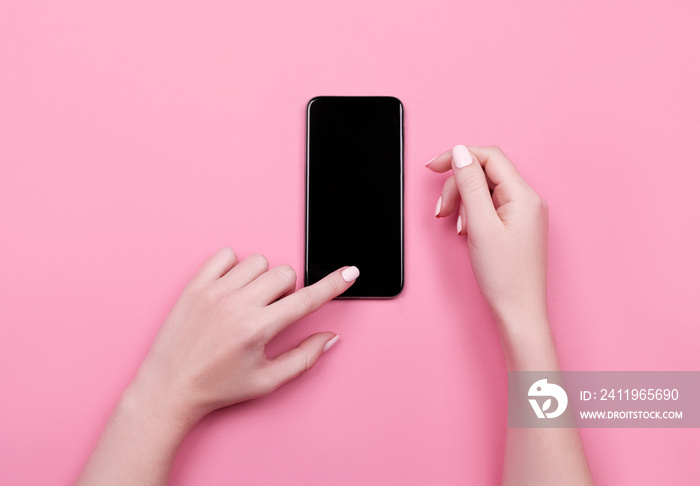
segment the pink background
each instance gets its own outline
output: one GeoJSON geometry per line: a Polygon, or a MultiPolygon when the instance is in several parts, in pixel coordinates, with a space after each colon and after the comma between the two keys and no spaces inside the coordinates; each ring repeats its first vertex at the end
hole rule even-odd
{"type": "MultiPolygon", "coordinates": [[[[85,1],[37,2],[9,0],[0,7],[0,484],[67,484],[77,476],[120,393],[137,368],[161,322],[190,275],[218,247],[230,244],[242,257],[262,251],[273,264],[290,263],[301,273],[303,259],[304,124],[306,100],[321,94],[380,94],[397,96],[405,103],[406,283],[404,294],[392,301],[334,302],[278,338],[271,351],[285,349],[313,331],[327,329],[341,333],[340,343],[309,374],[266,398],[213,414],[196,427],[182,447],[172,475],[172,484],[448,485],[499,483],[506,425],[506,375],[498,337],[472,278],[464,239],[455,237],[455,219],[435,221],[433,212],[443,178],[422,168],[427,160],[458,143],[501,145],[550,205],[550,299],[553,324],[564,367],[571,370],[697,370],[700,308],[699,148],[700,113],[699,8],[692,2],[445,2],[310,1],[280,2],[121,2],[85,1]]],[[[581,433],[598,484],[685,484],[700,475],[700,430],[590,429],[581,433]]]]}

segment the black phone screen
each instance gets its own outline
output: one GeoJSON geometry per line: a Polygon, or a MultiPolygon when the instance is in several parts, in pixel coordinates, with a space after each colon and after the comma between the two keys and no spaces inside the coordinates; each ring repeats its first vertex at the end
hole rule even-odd
{"type": "Polygon", "coordinates": [[[403,287],[403,106],[397,98],[391,97],[315,97],[307,105],[306,227],[305,284],[309,286],[343,265],[358,266],[361,276],[342,297],[388,298],[398,295],[403,287]]]}

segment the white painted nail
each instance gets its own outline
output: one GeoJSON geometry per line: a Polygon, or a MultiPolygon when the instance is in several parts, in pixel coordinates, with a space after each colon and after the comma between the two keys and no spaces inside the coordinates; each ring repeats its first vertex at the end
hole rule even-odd
{"type": "Polygon", "coordinates": [[[358,277],[360,273],[358,268],[354,266],[351,266],[341,272],[342,278],[347,282],[351,282],[355,281],[358,277]]]}
{"type": "Polygon", "coordinates": [[[341,336],[337,335],[334,337],[326,343],[324,347],[323,352],[324,353],[327,351],[336,344],[339,339],[339,337],[341,336]]]}
{"type": "Polygon", "coordinates": [[[462,145],[458,145],[453,148],[452,152],[452,156],[454,164],[457,168],[462,168],[472,163],[473,159],[469,151],[466,146],[462,145]]]}
{"type": "Polygon", "coordinates": [[[459,215],[457,221],[457,230],[458,234],[461,234],[462,228],[462,220],[461,215],[459,215]]]}
{"type": "Polygon", "coordinates": [[[442,200],[441,196],[440,196],[437,203],[435,211],[435,214],[436,218],[439,214],[441,209],[442,202],[442,200]]]}

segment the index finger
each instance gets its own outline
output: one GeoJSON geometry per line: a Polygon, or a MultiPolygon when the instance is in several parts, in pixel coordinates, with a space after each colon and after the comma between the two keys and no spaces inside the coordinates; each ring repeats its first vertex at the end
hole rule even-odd
{"type": "MultiPolygon", "coordinates": [[[[476,158],[483,168],[492,189],[491,185],[496,186],[506,183],[514,187],[529,187],[524,179],[515,166],[498,146],[475,146],[471,145],[466,147],[476,158]]],[[[450,150],[439,155],[426,164],[426,167],[435,172],[442,173],[452,169],[452,151],[450,150]]]]}
{"type": "Polygon", "coordinates": [[[476,157],[491,182],[496,186],[506,183],[518,186],[529,188],[527,183],[515,166],[498,146],[468,146],[469,151],[476,157]]]}
{"type": "Polygon", "coordinates": [[[434,158],[428,162],[425,166],[429,169],[435,172],[442,173],[446,172],[452,168],[451,164],[452,154],[452,149],[444,152],[434,158]]]}
{"type": "Polygon", "coordinates": [[[350,266],[341,268],[333,272],[314,284],[300,290],[267,306],[265,310],[268,315],[269,324],[265,333],[267,342],[283,329],[320,308],[329,301],[338,296],[350,288],[359,275],[358,267],[350,266]]]}

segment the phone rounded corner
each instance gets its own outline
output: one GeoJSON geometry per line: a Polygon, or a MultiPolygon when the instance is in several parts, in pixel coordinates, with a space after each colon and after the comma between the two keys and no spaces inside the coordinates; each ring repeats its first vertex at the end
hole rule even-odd
{"type": "Polygon", "coordinates": [[[393,96],[388,96],[388,98],[395,101],[398,105],[403,112],[404,110],[404,105],[402,101],[397,97],[393,96]]]}
{"type": "Polygon", "coordinates": [[[313,104],[322,98],[322,96],[315,96],[308,100],[306,107],[307,113],[309,112],[313,104]]]}
{"type": "Polygon", "coordinates": [[[394,293],[391,294],[386,296],[387,299],[393,299],[398,297],[401,296],[404,290],[404,284],[403,279],[394,293]]]}

